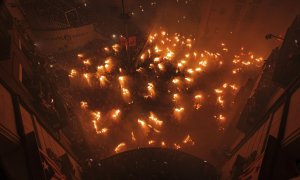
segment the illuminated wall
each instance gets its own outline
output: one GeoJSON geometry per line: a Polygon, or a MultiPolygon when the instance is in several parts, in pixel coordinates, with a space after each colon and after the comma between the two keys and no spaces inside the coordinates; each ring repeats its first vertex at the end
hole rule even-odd
{"type": "Polygon", "coordinates": [[[84,46],[95,39],[96,33],[94,30],[94,26],[91,24],[87,25],[74,28],[70,28],[59,30],[57,30],[33,31],[36,36],[36,44],[37,50],[43,53],[49,54],[53,53],[57,53],[61,52],[70,51],[84,46]]]}

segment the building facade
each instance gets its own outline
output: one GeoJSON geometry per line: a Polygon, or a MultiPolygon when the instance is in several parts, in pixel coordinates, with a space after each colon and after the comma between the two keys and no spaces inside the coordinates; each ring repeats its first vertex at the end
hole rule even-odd
{"type": "Polygon", "coordinates": [[[227,145],[226,157],[221,169],[221,179],[286,179],[299,178],[300,174],[300,120],[299,116],[300,104],[300,49],[299,38],[300,40],[300,17],[298,16],[288,30],[281,47],[274,50],[266,61],[261,74],[258,78],[246,103],[243,109],[239,114],[238,120],[236,123],[236,128],[239,132],[227,145]]]}
{"type": "Polygon", "coordinates": [[[82,168],[80,158],[76,149],[76,142],[70,138],[70,134],[63,129],[68,126],[68,118],[66,108],[60,102],[59,94],[55,92],[55,86],[52,86],[51,81],[42,74],[42,59],[35,54],[35,47],[31,40],[28,30],[24,29],[24,24],[12,15],[8,7],[14,5],[6,3],[7,7],[1,4],[0,8],[0,22],[1,26],[0,37],[1,44],[0,59],[0,153],[0,179],[81,179],[82,175],[82,168]]]}

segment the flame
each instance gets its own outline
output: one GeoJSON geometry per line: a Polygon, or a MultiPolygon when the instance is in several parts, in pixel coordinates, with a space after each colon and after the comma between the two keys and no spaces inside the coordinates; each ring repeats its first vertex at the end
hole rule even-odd
{"type": "Polygon", "coordinates": [[[200,65],[204,67],[208,66],[207,65],[207,61],[205,60],[203,60],[199,62],[199,66],[200,65]]]}
{"type": "Polygon", "coordinates": [[[126,88],[122,88],[122,94],[125,96],[129,96],[130,95],[130,91],[127,89],[126,88]]]}
{"type": "Polygon", "coordinates": [[[230,85],[230,86],[233,90],[237,90],[238,89],[236,85],[234,84],[230,85]]]}
{"type": "Polygon", "coordinates": [[[156,57],[152,60],[156,63],[161,61],[161,58],[159,57],[156,57]]]}
{"type": "Polygon", "coordinates": [[[154,98],[156,94],[155,92],[155,88],[153,83],[148,83],[147,88],[148,92],[146,96],[143,97],[147,98],[154,98]]]}
{"type": "Polygon", "coordinates": [[[161,63],[160,64],[159,62],[158,67],[161,71],[164,71],[164,65],[161,63]]]}
{"type": "Polygon", "coordinates": [[[83,76],[86,81],[87,81],[88,85],[91,85],[90,76],[90,74],[88,73],[84,73],[83,76]]]}
{"type": "Polygon", "coordinates": [[[101,66],[97,66],[97,73],[96,71],[97,77],[98,77],[104,74],[105,72],[105,68],[102,64],[101,66]]]}
{"type": "Polygon", "coordinates": [[[136,140],[135,136],[133,132],[131,132],[131,139],[132,141],[136,141],[136,140]]]}
{"type": "Polygon", "coordinates": [[[98,130],[97,121],[93,120],[92,122],[93,122],[94,129],[96,130],[96,134],[98,130]]]}
{"type": "Polygon", "coordinates": [[[106,72],[110,73],[111,72],[113,67],[112,61],[110,58],[106,60],[105,63],[104,67],[106,72]]]}
{"type": "Polygon", "coordinates": [[[156,142],[153,140],[149,140],[148,143],[150,145],[154,144],[156,142]]]}
{"type": "Polygon", "coordinates": [[[175,84],[177,84],[181,81],[177,78],[175,78],[171,81],[175,84]]]}
{"type": "Polygon", "coordinates": [[[192,69],[188,69],[187,72],[192,75],[194,72],[194,70],[192,69]]]}
{"type": "Polygon", "coordinates": [[[155,126],[156,125],[159,126],[159,127],[163,125],[163,121],[159,120],[157,116],[152,112],[150,112],[150,114],[149,118],[150,122],[153,122],[155,126]]]}
{"type": "Polygon", "coordinates": [[[123,88],[125,84],[125,77],[123,76],[119,76],[118,80],[119,78],[119,81],[120,87],[123,88]]]}
{"type": "Polygon", "coordinates": [[[175,108],[175,112],[181,113],[180,112],[184,111],[184,108],[182,107],[178,108],[175,108]]]}
{"type": "MultiPolygon", "coordinates": [[[[218,47],[219,52],[210,52],[206,50],[200,50],[193,47],[195,39],[181,35],[177,33],[170,35],[164,30],[157,33],[151,33],[143,51],[138,57],[139,62],[135,65],[135,70],[140,77],[145,78],[141,83],[147,82],[144,87],[135,88],[134,76],[130,80],[131,70],[127,67],[122,67],[118,57],[116,60],[112,57],[119,54],[121,46],[118,44],[111,44],[104,48],[105,54],[108,58],[101,64],[95,65],[94,57],[89,57],[83,54],[76,54],[81,66],[75,69],[70,69],[69,78],[80,77],[84,84],[95,85],[98,80],[102,91],[116,90],[115,86],[119,84],[118,89],[125,103],[133,103],[133,99],[137,99],[137,105],[140,105],[137,97],[130,97],[134,95],[140,97],[141,93],[139,89],[143,89],[145,98],[157,98],[153,101],[159,100],[160,96],[160,77],[167,75],[172,75],[163,92],[167,91],[170,95],[169,99],[173,101],[168,103],[173,107],[167,107],[173,114],[172,119],[181,120],[192,105],[194,109],[198,110],[204,106],[204,96],[209,100],[215,97],[218,113],[214,117],[220,130],[224,130],[223,123],[227,121],[224,112],[224,108],[225,100],[230,99],[229,96],[235,95],[238,89],[238,84],[233,80],[240,79],[236,76],[261,65],[263,58],[258,56],[251,52],[247,52],[243,47],[240,52],[235,54],[229,63],[227,59],[230,50],[223,41],[218,47]],[[226,70],[226,75],[229,67],[229,74],[228,79],[233,78],[230,82],[222,82],[220,87],[207,89],[206,95],[199,83],[202,77],[216,70],[226,70]],[[174,73],[169,73],[169,70],[174,70],[168,67],[175,67],[174,73]],[[149,77],[149,72],[154,73],[153,78],[149,77]],[[191,101],[194,104],[188,105],[191,101]],[[91,71],[96,68],[96,72],[91,71]],[[182,105],[187,105],[185,109],[182,105]]],[[[144,112],[136,112],[137,123],[138,129],[132,129],[124,133],[128,134],[127,140],[132,142],[131,145],[157,145],[162,147],[166,147],[166,142],[162,140],[168,131],[164,132],[168,127],[162,127],[165,122],[161,120],[149,109],[150,114],[148,118],[144,117],[144,112]],[[144,137],[140,139],[139,133],[144,133],[144,137]],[[145,120],[138,118],[143,116],[145,120]]],[[[81,109],[87,110],[83,113],[91,112],[91,117],[92,123],[97,134],[105,135],[111,131],[115,133],[114,126],[119,126],[112,122],[119,120],[127,110],[126,106],[124,112],[119,109],[113,109],[103,112],[104,116],[99,111],[88,111],[88,103],[83,101],[80,104],[81,109]],[[103,116],[114,121],[101,120],[103,116]]],[[[178,149],[186,147],[195,143],[189,133],[182,139],[176,140],[167,139],[171,147],[178,149]]],[[[115,152],[121,152],[127,148],[125,142],[125,140],[115,147],[115,152]]],[[[124,102],[112,102],[113,104],[118,103],[120,108],[124,102]]],[[[124,119],[120,124],[126,122],[131,122],[124,119]]],[[[161,117],[170,117],[164,113],[161,117]]],[[[148,100],[146,103],[153,102],[148,100]]],[[[166,122],[166,126],[170,125],[166,122]]]]}
{"type": "Polygon", "coordinates": [[[193,97],[197,100],[198,100],[202,99],[202,95],[200,94],[196,95],[193,97]]]}
{"type": "Polygon", "coordinates": [[[78,72],[74,69],[71,69],[70,74],[68,76],[72,78],[76,76],[77,76],[78,72]]]}
{"type": "Polygon", "coordinates": [[[96,128],[96,133],[98,134],[107,135],[107,134],[109,130],[108,128],[102,128],[99,132],[96,128]]]}
{"type": "Polygon", "coordinates": [[[109,52],[110,51],[108,47],[105,47],[103,48],[105,52],[109,52]]]}
{"type": "Polygon", "coordinates": [[[97,111],[95,112],[92,113],[92,114],[94,118],[94,120],[99,121],[101,118],[101,112],[97,111]]]}
{"type": "Polygon", "coordinates": [[[219,89],[215,89],[215,91],[214,89],[215,93],[219,94],[223,93],[223,90],[219,89]]]}
{"type": "Polygon", "coordinates": [[[223,107],[224,105],[224,101],[222,97],[223,96],[218,96],[217,101],[217,103],[223,107]]]}
{"type": "Polygon", "coordinates": [[[217,122],[221,123],[225,122],[226,118],[224,115],[220,114],[217,116],[213,116],[219,121],[217,122]]]}
{"type": "Polygon", "coordinates": [[[143,68],[142,67],[138,67],[140,68],[136,69],[137,72],[142,73],[143,72],[143,68]]]}
{"type": "Polygon", "coordinates": [[[119,52],[120,50],[120,45],[118,44],[114,44],[113,46],[112,44],[112,48],[115,52],[119,52]]]}
{"type": "Polygon", "coordinates": [[[147,126],[144,120],[140,119],[138,119],[138,123],[144,128],[144,127],[148,127],[147,126]]]}
{"type": "Polygon", "coordinates": [[[173,101],[176,102],[178,101],[180,97],[179,94],[175,93],[174,95],[173,93],[173,101]]]}
{"type": "Polygon", "coordinates": [[[182,118],[182,113],[184,112],[184,108],[182,107],[178,107],[180,108],[174,108],[174,115],[177,120],[183,119],[182,118]]]}
{"type": "Polygon", "coordinates": [[[84,101],[81,101],[80,104],[81,109],[85,109],[84,110],[88,108],[88,103],[84,101]]]}
{"type": "Polygon", "coordinates": [[[141,60],[145,60],[146,56],[145,54],[142,54],[140,57],[141,60]]]}
{"type": "Polygon", "coordinates": [[[179,144],[175,143],[174,144],[173,143],[174,147],[176,150],[181,149],[181,146],[179,144]]]}
{"type": "Polygon", "coordinates": [[[126,147],[126,143],[124,142],[122,142],[116,146],[114,150],[116,152],[114,153],[119,153],[125,150],[126,147]]]}
{"type": "Polygon", "coordinates": [[[186,77],[185,80],[189,83],[190,83],[194,80],[192,78],[186,77]]]}
{"type": "Polygon", "coordinates": [[[90,60],[88,59],[84,60],[83,59],[83,64],[87,66],[90,66],[91,64],[90,60]]]}
{"type": "Polygon", "coordinates": [[[194,107],[197,111],[198,110],[200,109],[202,105],[201,104],[203,97],[201,94],[198,94],[194,96],[194,107]]]}
{"type": "Polygon", "coordinates": [[[146,134],[147,135],[148,134],[150,130],[149,127],[145,121],[141,119],[138,119],[138,123],[141,127],[145,135],[146,134]]]}
{"type": "Polygon", "coordinates": [[[107,86],[106,85],[108,81],[108,79],[104,76],[100,76],[99,80],[100,84],[101,87],[107,86]]]}
{"type": "Polygon", "coordinates": [[[191,143],[189,144],[194,145],[195,144],[193,140],[191,139],[190,135],[188,135],[184,138],[183,143],[184,144],[191,143]]]}
{"type": "Polygon", "coordinates": [[[120,109],[115,109],[114,111],[113,109],[112,116],[111,115],[112,119],[116,120],[117,119],[120,117],[121,111],[120,109]]]}
{"type": "Polygon", "coordinates": [[[156,47],[154,49],[156,53],[158,53],[162,51],[158,46],[154,46],[156,47]]]}
{"type": "Polygon", "coordinates": [[[174,56],[175,55],[173,51],[169,50],[168,49],[167,55],[166,53],[165,59],[169,60],[173,60],[172,59],[174,56]]]}

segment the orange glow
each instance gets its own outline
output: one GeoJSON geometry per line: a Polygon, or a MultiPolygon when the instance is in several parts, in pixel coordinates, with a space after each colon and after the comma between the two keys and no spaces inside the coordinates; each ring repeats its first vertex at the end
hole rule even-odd
{"type": "Polygon", "coordinates": [[[181,146],[179,144],[175,143],[173,144],[174,146],[174,148],[178,150],[179,149],[181,149],[181,146]]]}
{"type": "Polygon", "coordinates": [[[73,78],[73,77],[77,76],[78,72],[74,69],[71,69],[69,76],[69,77],[73,78]]]}
{"type": "Polygon", "coordinates": [[[222,106],[224,106],[224,101],[222,97],[220,96],[218,96],[217,101],[218,104],[222,106]]]}
{"type": "Polygon", "coordinates": [[[202,104],[201,105],[202,101],[203,98],[201,94],[198,94],[194,96],[194,105],[193,105],[196,110],[199,110],[201,108],[202,104]]]}
{"type": "Polygon", "coordinates": [[[108,47],[104,47],[104,51],[107,52],[109,52],[110,51],[108,47]]]}
{"type": "Polygon", "coordinates": [[[80,98],[88,100],[90,104],[84,101],[80,101],[81,114],[82,122],[86,122],[87,116],[87,125],[94,133],[98,134],[99,142],[110,146],[110,153],[118,153],[131,148],[155,146],[187,150],[200,140],[200,134],[192,127],[196,117],[211,115],[207,119],[213,119],[212,123],[222,130],[230,121],[230,114],[225,113],[230,107],[243,82],[264,63],[263,58],[245,49],[237,49],[228,42],[220,42],[211,49],[205,50],[196,46],[196,40],[192,35],[175,33],[169,34],[159,26],[159,32],[150,34],[147,42],[136,52],[132,50],[132,63],[123,58],[123,46],[116,44],[117,36],[100,49],[96,49],[97,54],[93,54],[89,51],[75,55],[76,64],[71,64],[70,68],[66,67],[72,84],[72,89],[92,94],[80,98]],[[215,113],[207,113],[207,111],[215,113]]]}
{"type": "Polygon", "coordinates": [[[131,139],[132,141],[136,141],[136,140],[135,136],[133,132],[131,132],[131,139]]]}
{"type": "Polygon", "coordinates": [[[162,126],[163,125],[163,121],[162,121],[159,119],[158,118],[154,113],[150,112],[149,120],[155,124],[153,125],[162,126]]]}
{"type": "Polygon", "coordinates": [[[118,80],[119,78],[119,81],[120,87],[123,88],[125,84],[125,77],[123,76],[119,76],[118,80]]]}
{"type": "Polygon", "coordinates": [[[156,142],[153,140],[149,140],[148,143],[150,145],[154,144],[156,142]]]}
{"type": "Polygon", "coordinates": [[[83,61],[83,64],[87,66],[90,66],[91,64],[91,63],[89,59],[87,59],[83,61]]]}
{"type": "Polygon", "coordinates": [[[177,84],[181,81],[177,78],[175,78],[171,81],[175,84],[177,84]]]}
{"type": "Polygon", "coordinates": [[[184,108],[182,107],[178,107],[180,108],[174,108],[174,117],[178,120],[182,119],[183,114],[182,113],[184,112],[184,108]]]}
{"type": "Polygon", "coordinates": [[[83,76],[89,85],[91,85],[90,82],[90,74],[88,73],[84,73],[83,76]]]}
{"type": "Polygon", "coordinates": [[[104,128],[100,129],[100,131],[96,129],[96,133],[98,134],[107,135],[108,131],[109,131],[108,128],[104,128]]]}
{"type": "Polygon", "coordinates": [[[120,45],[118,44],[114,44],[113,46],[112,44],[112,48],[115,52],[119,52],[120,50],[120,45]]]}
{"type": "Polygon", "coordinates": [[[81,101],[80,104],[81,109],[87,109],[88,107],[88,103],[84,101],[81,101]]]}
{"type": "Polygon", "coordinates": [[[180,97],[179,94],[173,94],[173,101],[176,102],[178,101],[180,97]]]}
{"type": "Polygon", "coordinates": [[[174,56],[174,52],[173,52],[170,50],[169,49],[165,57],[167,60],[172,60],[172,59],[174,56]]]}
{"type": "Polygon", "coordinates": [[[94,118],[94,120],[99,121],[101,118],[101,112],[97,111],[95,112],[92,113],[92,114],[94,118]]]}
{"type": "Polygon", "coordinates": [[[223,93],[223,90],[219,89],[215,89],[215,91],[214,89],[215,93],[219,94],[223,93]]]}
{"type": "Polygon", "coordinates": [[[149,127],[145,121],[141,119],[138,119],[138,123],[141,127],[143,131],[143,132],[146,136],[148,134],[150,130],[149,127]]]}
{"type": "Polygon", "coordinates": [[[126,146],[126,144],[127,143],[123,142],[119,144],[115,147],[115,150],[114,148],[115,153],[119,153],[125,150],[126,146]]]}
{"type": "Polygon", "coordinates": [[[160,64],[159,62],[158,67],[161,71],[164,71],[164,65],[161,63],[160,64]]]}
{"type": "Polygon", "coordinates": [[[83,58],[84,56],[84,55],[80,53],[76,55],[78,56],[76,57],[83,58]]]}
{"type": "Polygon", "coordinates": [[[114,119],[115,120],[119,118],[121,113],[121,110],[120,109],[116,109],[112,111],[112,117],[111,115],[112,119],[114,119]]]}
{"type": "Polygon", "coordinates": [[[147,91],[148,91],[147,95],[143,96],[146,98],[154,98],[156,94],[155,91],[155,89],[153,88],[155,88],[153,83],[148,83],[147,87],[147,91]]]}
{"type": "Polygon", "coordinates": [[[185,80],[189,83],[191,83],[193,81],[192,78],[186,77],[185,80]]]}
{"type": "Polygon", "coordinates": [[[195,144],[193,140],[191,139],[190,135],[188,135],[184,138],[183,143],[184,144],[186,144],[191,143],[189,144],[194,145],[195,144]]]}
{"type": "Polygon", "coordinates": [[[99,80],[101,88],[102,87],[104,87],[107,83],[108,81],[106,77],[104,76],[100,76],[99,80]]]}

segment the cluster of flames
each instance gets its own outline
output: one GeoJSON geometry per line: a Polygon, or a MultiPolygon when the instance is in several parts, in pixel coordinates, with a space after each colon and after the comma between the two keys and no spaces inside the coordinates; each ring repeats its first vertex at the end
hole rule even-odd
{"type": "MultiPolygon", "coordinates": [[[[261,67],[263,61],[263,57],[256,57],[253,52],[248,52],[243,48],[232,58],[225,58],[230,51],[224,42],[218,45],[220,52],[211,52],[207,50],[199,50],[194,47],[195,39],[191,37],[186,37],[177,33],[169,34],[165,31],[150,34],[146,44],[133,66],[135,72],[128,73],[118,60],[113,57],[121,53],[122,48],[118,43],[111,46],[104,47],[103,51],[108,57],[102,61],[102,64],[96,64],[91,58],[79,53],[77,59],[82,61],[82,68],[71,69],[69,75],[71,83],[81,83],[91,88],[95,87],[109,91],[113,88],[120,93],[120,101],[110,103],[115,107],[104,111],[89,108],[89,102],[83,99],[80,103],[81,110],[89,114],[93,128],[94,127],[96,134],[109,137],[114,130],[115,126],[119,127],[126,123],[126,131],[123,140],[118,142],[114,142],[112,150],[117,153],[133,147],[148,146],[158,146],[178,149],[190,146],[194,146],[196,137],[192,136],[187,129],[183,129],[186,133],[178,140],[167,140],[163,137],[166,126],[172,121],[179,126],[187,119],[187,109],[191,112],[196,111],[200,111],[206,103],[207,99],[215,99],[215,102],[211,102],[219,112],[212,117],[216,122],[222,132],[227,121],[226,114],[222,109],[232,103],[233,99],[226,98],[226,94],[230,93],[234,95],[239,91],[239,84],[233,82],[224,80],[219,86],[209,90],[205,90],[198,88],[199,81],[213,71],[222,70],[225,66],[229,71],[232,77],[237,76],[241,73],[249,68],[257,68],[261,67]],[[150,104],[157,99],[161,98],[170,99],[169,105],[173,107],[160,107],[166,111],[171,111],[168,119],[161,118],[159,112],[149,111],[147,115],[136,112],[133,118],[123,111],[123,109],[134,108],[133,104],[138,103],[137,97],[143,98],[146,103],[150,104]],[[132,89],[133,84],[137,84],[138,89],[132,89]],[[161,80],[167,74],[172,77],[161,80]],[[143,81],[139,81],[137,77],[143,77],[143,81]],[[166,91],[162,92],[162,85],[166,91]],[[163,85],[158,82],[163,80],[163,85]],[[231,102],[226,104],[226,100],[231,102]],[[194,110],[189,110],[190,106],[194,110]]],[[[112,91],[110,96],[116,96],[112,91]]],[[[127,61],[125,58],[120,61],[127,61]]]]}

